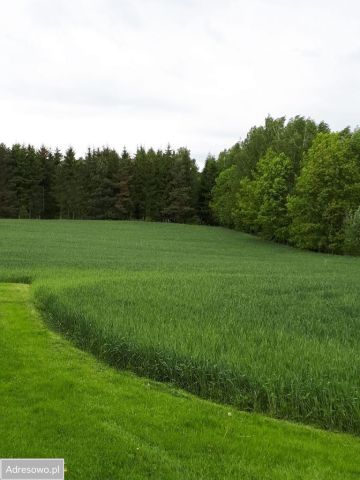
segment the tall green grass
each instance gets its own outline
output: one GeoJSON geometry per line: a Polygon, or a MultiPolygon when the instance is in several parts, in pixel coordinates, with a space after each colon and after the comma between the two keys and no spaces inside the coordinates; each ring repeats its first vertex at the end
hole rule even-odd
{"type": "Polygon", "coordinates": [[[348,257],[337,257],[304,252],[265,242],[247,235],[218,228],[133,222],[0,221],[0,280],[32,281],[34,298],[52,324],[69,336],[79,345],[113,364],[160,380],[172,382],[201,396],[229,403],[246,410],[264,412],[276,417],[314,424],[327,428],[360,433],[360,260],[348,257]]]}

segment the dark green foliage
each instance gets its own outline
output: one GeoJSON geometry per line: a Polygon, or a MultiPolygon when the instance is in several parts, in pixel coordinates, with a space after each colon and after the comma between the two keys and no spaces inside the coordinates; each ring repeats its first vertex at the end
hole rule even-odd
{"type": "Polygon", "coordinates": [[[16,165],[10,151],[6,147],[4,144],[0,144],[0,217],[12,218],[17,216],[18,209],[16,191],[15,177],[16,165]]]}
{"type": "Polygon", "coordinates": [[[153,174],[154,172],[153,189],[152,210],[151,215],[153,220],[160,221],[164,220],[163,210],[166,206],[170,185],[172,178],[172,171],[175,159],[175,152],[171,150],[169,145],[164,152],[158,151],[155,156],[153,156],[154,165],[153,174]]]}
{"type": "Polygon", "coordinates": [[[120,219],[131,219],[133,214],[133,201],[131,195],[130,186],[132,178],[132,164],[130,156],[124,148],[119,163],[119,168],[115,175],[114,181],[115,189],[114,217],[120,219]]]}
{"type": "Polygon", "coordinates": [[[218,167],[215,158],[209,155],[206,160],[204,168],[200,176],[199,189],[198,212],[200,220],[202,223],[211,225],[215,223],[214,215],[210,207],[210,203],[212,196],[212,191],[215,185],[215,181],[218,173],[218,167]]]}
{"type": "Polygon", "coordinates": [[[166,220],[178,223],[193,223],[197,221],[196,213],[196,209],[198,190],[198,183],[197,170],[195,161],[191,159],[189,150],[182,148],[177,151],[171,171],[171,177],[167,192],[166,206],[163,210],[163,215],[166,220]]]}
{"type": "Polygon", "coordinates": [[[41,214],[43,203],[41,183],[43,174],[39,157],[37,156],[34,148],[30,146],[26,147],[18,145],[14,145],[11,150],[11,155],[15,164],[14,175],[14,181],[17,199],[18,215],[19,218],[38,218],[41,214]]]}
{"type": "Polygon", "coordinates": [[[152,169],[153,165],[144,148],[141,147],[137,149],[133,162],[132,194],[134,206],[134,212],[135,218],[143,220],[147,219],[149,217],[149,213],[151,209],[151,205],[153,190],[154,175],[152,169]]]}
{"type": "Polygon", "coordinates": [[[83,163],[83,174],[80,183],[86,179],[85,184],[84,209],[85,217],[94,219],[108,219],[117,218],[117,212],[115,206],[118,187],[118,174],[120,166],[120,159],[117,153],[113,150],[106,148],[106,149],[89,151],[83,163]]]}
{"type": "MultiPolygon", "coordinates": [[[[198,220],[197,213],[200,209],[198,204],[199,174],[195,163],[187,149],[171,150],[170,146],[164,151],[146,150],[142,147],[138,148],[133,159],[124,148],[121,158],[116,151],[108,148],[89,150],[84,158],[77,158],[73,149],[69,148],[63,157],[58,149],[53,153],[42,146],[37,152],[32,146],[15,145],[10,149],[1,143],[0,148],[0,217],[11,218],[119,219],[132,219],[156,221],[189,222],[193,223],[198,220]]],[[[208,205],[211,190],[216,174],[216,163],[213,159],[211,174],[206,170],[203,181],[201,211],[210,220],[211,214],[208,205]]]]}
{"type": "Polygon", "coordinates": [[[59,206],[60,218],[66,218],[70,219],[79,218],[82,212],[82,205],[83,185],[80,181],[81,177],[81,162],[76,160],[74,149],[70,148],[66,152],[63,161],[58,166],[55,181],[54,191],[59,206]]]}
{"type": "Polygon", "coordinates": [[[37,156],[40,162],[42,173],[40,184],[39,184],[41,192],[41,212],[40,214],[41,218],[55,218],[59,216],[59,211],[55,196],[54,188],[53,188],[56,176],[56,172],[61,160],[61,154],[57,149],[54,154],[48,150],[44,146],[37,152],[37,156]]]}
{"type": "Polygon", "coordinates": [[[73,149],[69,148],[64,157],[58,150],[54,153],[42,147],[37,151],[31,146],[13,145],[11,149],[0,144],[0,217],[135,220],[188,223],[216,224],[245,231],[272,240],[318,251],[342,253],[353,249],[345,245],[345,220],[360,205],[360,130],[352,131],[349,126],[337,133],[331,133],[329,126],[324,122],[317,123],[303,116],[296,116],[287,122],[285,117],[275,118],[268,116],[263,125],[252,127],[244,139],[220,153],[217,159],[211,156],[207,158],[203,171],[199,172],[188,150],[184,147],[174,152],[169,145],[165,151],[139,147],[132,157],[124,148],[121,156],[114,150],[108,148],[89,150],[85,158],[77,158],[73,149]]]}

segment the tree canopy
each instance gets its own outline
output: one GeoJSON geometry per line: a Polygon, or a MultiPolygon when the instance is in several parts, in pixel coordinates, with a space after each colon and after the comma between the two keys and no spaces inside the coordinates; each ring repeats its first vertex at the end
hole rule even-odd
{"type": "Polygon", "coordinates": [[[110,148],[89,150],[84,157],[78,157],[71,147],[64,154],[58,150],[52,151],[43,146],[37,150],[32,146],[16,144],[10,147],[0,143],[0,216],[10,218],[49,218],[135,220],[158,221],[219,225],[258,235],[264,238],[312,250],[335,253],[360,253],[359,236],[360,180],[360,130],[351,131],[348,126],[339,132],[332,132],[325,122],[318,123],[301,115],[286,121],[286,117],[274,118],[268,115],[263,125],[252,127],[244,138],[219,154],[217,158],[209,155],[201,173],[187,148],[181,148],[175,151],[169,146],[163,151],[139,147],[132,156],[124,148],[121,154],[110,148]]]}

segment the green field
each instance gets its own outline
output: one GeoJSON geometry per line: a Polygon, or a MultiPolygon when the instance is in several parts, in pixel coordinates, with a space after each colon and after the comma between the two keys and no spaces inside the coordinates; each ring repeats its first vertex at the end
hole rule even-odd
{"type": "Polygon", "coordinates": [[[360,477],[359,439],[346,434],[335,434],[271,419],[255,414],[242,413],[233,408],[213,404],[172,388],[126,373],[116,371],[75,348],[57,334],[48,330],[30,302],[28,285],[1,284],[0,289],[0,380],[1,384],[0,407],[0,457],[64,457],[67,470],[66,478],[76,480],[141,480],[145,479],[164,480],[229,480],[287,480],[292,479],[315,480],[354,480],[360,477]]]}
{"type": "Polygon", "coordinates": [[[230,404],[243,410],[262,412],[272,416],[356,434],[360,434],[360,260],[305,252],[265,242],[253,237],[220,228],[135,222],[25,221],[1,220],[0,225],[0,282],[30,282],[33,298],[49,323],[71,338],[77,345],[114,365],[154,379],[170,382],[200,396],[230,404]]]}

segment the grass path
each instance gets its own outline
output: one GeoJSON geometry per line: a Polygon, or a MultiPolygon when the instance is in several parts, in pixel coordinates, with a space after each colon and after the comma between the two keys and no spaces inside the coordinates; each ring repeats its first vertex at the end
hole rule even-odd
{"type": "Polygon", "coordinates": [[[280,480],[284,479],[335,480],[359,479],[360,473],[360,439],[341,434],[335,434],[254,415],[246,414],[196,398],[179,390],[114,370],[75,348],[67,341],[46,328],[30,302],[29,287],[21,284],[0,284],[0,457],[64,457],[68,471],[66,478],[79,480],[154,479],[205,479],[280,480]]]}

